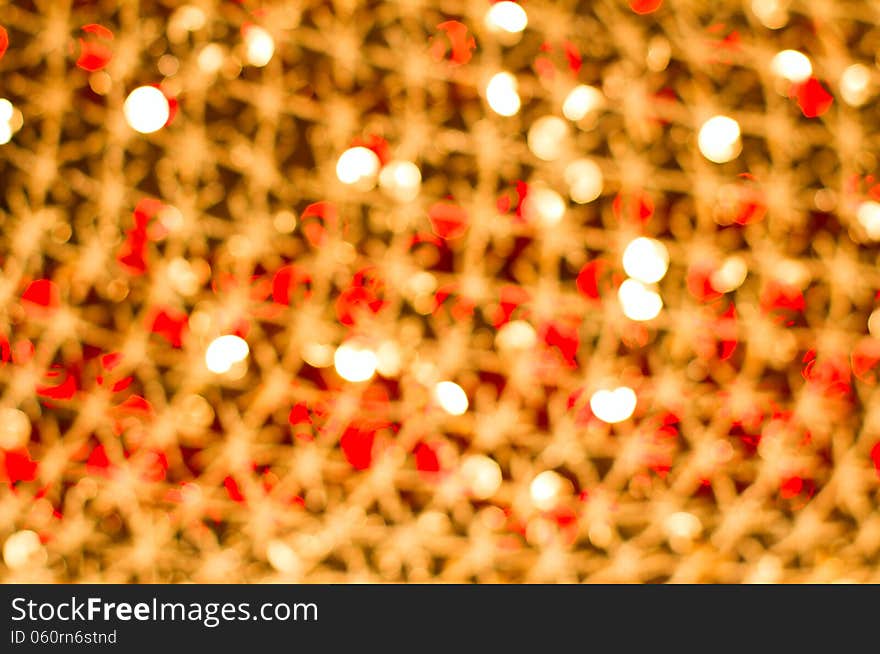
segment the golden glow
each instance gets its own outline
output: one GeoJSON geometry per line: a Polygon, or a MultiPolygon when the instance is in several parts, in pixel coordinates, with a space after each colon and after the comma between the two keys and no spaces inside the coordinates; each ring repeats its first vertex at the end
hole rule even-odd
{"type": "Polygon", "coordinates": [[[534,328],[527,322],[520,320],[514,320],[504,325],[498,332],[496,336],[496,342],[499,348],[505,350],[521,350],[533,348],[537,340],[537,335],[534,328]]]}
{"type": "Polygon", "coordinates": [[[502,480],[502,473],[500,467],[496,461],[484,455],[470,455],[463,462],[460,469],[460,473],[470,494],[478,499],[487,499],[493,496],[501,486],[502,480]]]}
{"type": "Polygon", "coordinates": [[[857,212],[857,220],[865,230],[869,238],[873,240],[880,240],[880,203],[873,201],[864,201],[859,206],[857,212]]]}
{"type": "Polygon", "coordinates": [[[559,158],[563,152],[568,134],[568,125],[561,119],[555,116],[543,116],[534,122],[528,133],[527,139],[528,147],[536,157],[545,161],[552,161],[559,158]]]}
{"type": "Polygon", "coordinates": [[[783,50],[776,54],[771,62],[771,68],[775,74],[782,78],[794,83],[799,83],[808,80],[812,74],[812,65],[810,60],[807,56],[800,52],[795,50],[783,50]]]}
{"type": "Polygon", "coordinates": [[[260,26],[250,25],[244,30],[244,37],[247,63],[257,67],[262,67],[268,64],[274,54],[275,48],[274,40],[269,32],[260,26]]]}
{"type": "Polygon", "coordinates": [[[31,530],[23,530],[12,533],[3,544],[3,561],[9,569],[22,569],[33,563],[41,562],[40,558],[45,558],[45,551],[37,533],[31,530]]]}
{"type": "Polygon", "coordinates": [[[525,202],[527,214],[532,219],[546,226],[551,226],[560,222],[565,214],[566,206],[564,199],[555,191],[543,185],[537,184],[531,188],[525,202]]]}
{"type": "Polygon", "coordinates": [[[738,256],[734,255],[725,260],[720,268],[711,275],[710,282],[713,289],[720,293],[726,293],[731,292],[739,288],[745,280],[748,272],[748,268],[745,260],[738,256]]]}
{"type": "Polygon", "coordinates": [[[606,389],[597,390],[590,398],[590,408],[594,415],[604,422],[611,424],[622,422],[632,416],[637,404],[637,396],[631,388],[625,386],[621,386],[612,390],[606,389]]]}
{"type": "Polygon", "coordinates": [[[375,374],[378,364],[378,357],[374,351],[354,343],[344,343],[337,348],[334,355],[334,363],[337,373],[344,379],[350,382],[361,382],[369,380],[375,374]]]}
{"type": "Polygon", "coordinates": [[[662,299],[658,293],[636,279],[627,279],[621,285],[618,291],[618,298],[623,312],[626,317],[635,321],[648,321],[657,317],[662,309],[663,305],[662,299]]]}
{"type": "Polygon", "coordinates": [[[785,26],[788,21],[788,13],[787,8],[790,0],[752,0],[751,6],[753,12],[765,27],[772,29],[779,29],[785,26]]]}
{"type": "Polygon", "coordinates": [[[669,257],[666,247],[659,241],[645,237],[639,237],[630,242],[624,250],[622,261],[625,272],[631,277],[646,284],[656,283],[664,277],[668,269],[669,257]]]}
{"type": "Polygon", "coordinates": [[[336,173],[339,180],[348,185],[359,185],[372,187],[380,166],[380,162],[376,153],[365,147],[358,146],[347,149],[338,159],[336,167],[336,173]]]}
{"type": "Polygon", "coordinates": [[[436,400],[443,410],[452,415],[462,415],[467,411],[469,404],[467,396],[463,389],[458,385],[453,382],[447,381],[437,383],[434,389],[434,395],[436,400]]]}
{"type": "Polygon", "coordinates": [[[519,110],[521,105],[521,101],[517,91],[518,86],[516,78],[511,74],[507,72],[501,72],[494,75],[487,84],[486,91],[486,95],[487,101],[491,109],[498,114],[504,116],[514,116],[519,110]]]}
{"type": "Polygon", "coordinates": [[[547,470],[537,475],[532,481],[529,488],[531,498],[534,505],[541,510],[550,510],[558,503],[559,497],[564,489],[565,485],[565,480],[557,473],[551,470],[547,470]]]}
{"type": "Polygon", "coordinates": [[[862,64],[853,64],[845,69],[841,75],[840,86],[841,96],[846,103],[852,106],[861,106],[867,101],[871,94],[870,86],[871,82],[871,70],[866,66],[862,64]]]}
{"type": "Polygon", "coordinates": [[[160,89],[152,86],[143,86],[135,89],[130,93],[124,103],[123,109],[126,120],[130,127],[140,133],[150,133],[158,131],[167,123],[170,115],[170,109],[168,101],[160,89]]]}
{"type": "Polygon", "coordinates": [[[249,349],[247,342],[235,335],[224,335],[214,339],[209,345],[205,353],[205,359],[206,367],[212,372],[218,374],[229,372],[234,365],[246,359],[249,349]]]}
{"type": "Polygon", "coordinates": [[[568,164],[564,172],[565,180],[569,187],[569,194],[573,202],[583,204],[591,202],[599,198],[602,192],[604,181],[601,169],[595,162],[589,159],[577,159],[568,164]]]}
{"type": "Polygon", "coordinates": [[[726,116],[719,115],[711,118],[704,123],[700,129],[698,137],[698,146],[704,157],[715,163],[724,163],[734,159],[741,153],[740,129],[739,124],[734,120],[726,116]]]}
{"type": "Polygon", "coordinates": [[[528,18],[526,12],[518,3],[505,0],[492,4],[487,12],[485,18],[485,23],[490,32],[497,32],[501,31],[513,34],[517,34],[523,31],[526,27],[528,23],[528,18]]]}
{"type": "Polygon", "coordinates": [[[383,167],[379,176],[379,185],[386,194],[400,202],[410,202],[418,197],[421,183],[421,174],[418,166],[409,161],[391,161],[383,167]]]}
{"type": "Polygon", "coordinates": [[[604,95],[597,89],[588,85],[578,85],[571,90],[564,101],[562,110],[565,117],[572,121],[578,121],[582,119],[590,113],[602,107],[604,103],[604,95]]]}
{"type": "Polygon", "coordinates": [[[267,560],[274,569],[282,573],[291,574],[299,572],[301,568],[301,562],[299,557],[293,549],[286,543],[277,539],[273,539],[267,544],[266,553],[267,560]]]}
{"type": "Polygon", "coordinates": [[[0,449],[5,450],[14,450],[25,446],[28,442],[31,432],[31,425],[30,420],[24,412],[18,409],[10,408],[0,409],[0,449]]]}

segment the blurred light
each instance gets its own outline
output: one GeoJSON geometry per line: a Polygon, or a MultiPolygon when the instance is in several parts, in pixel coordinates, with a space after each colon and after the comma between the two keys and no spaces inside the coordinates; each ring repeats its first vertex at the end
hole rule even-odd
{"type": "Polygon", "coordinates": [[[499,348],[505,350],[516,350],[529,349],[533,347],[538,339],[534,328],[528,323],[522,320],[514,320],[503,325],[498,331],[496,335],[496,342],[499,348]]]}
{"type": "Polygon", "coordinates": [[[160,89],[152,86],[143,86],[135,89],[130,93],[124,103],[123,110],[127,123],[136,131],[142,133],[150,133],[160,130],[167,122],[170,115],[170,107],[167,99],[160,89]]]}
{"type": "Polygon", "coordinates": [[[504,0],[491,5],[485,16],[485,23],[490,32],[504,31],[513,34],[522,32],[526,27],[528,23],[528,18],[526,12],[520,5],[515,2],[504,0]]]}
{"type": "Polygon", "coordinates": [[[880,203],[873,201],[864,201],[859,206],[857,212],[857,220],[865,230],[869,238],[873,240],[880,240],[880,203]]]}
{"type": "Polygon", "coordinates": [[[596,200],[602,193],[604,181],[601,169],[595,162],[589,159],[577,159],[568,164],[564,172],[565,180],[569,187],[569,195],[574,203],[583,204],[596,200]]]}
{"type": "Polygon", "coordinates": [[[280,540],[274,539],[267,544],[266,553],[268,561],[273,568],[279,572],[289,574],[298,572],[301,568],[301,562],[299,557],[293,549],[287,544],[280,540]]]}
{"type": "Polygon", "coordinates": [[[788,0],[752,0],[752,11],[765,27],[772,29],[779,29],[785,26],[788,21],[788,0]]]}
{"type": "Polygon", "coordinates": [[[618,291],[618,298],[623,312],[626,317],[635,321],[649,321],[658,316],[663,306],[662,299],[658,293],[652,290],[636,279],[627,279],[621,285],[618,291]]]}
{"type": "Polygon", "coordinates": [[[801,52],[794,50],[783,50],[776,54],[771,61],[771,68],[775,74],[793,83],[799,83],[809,79],[813,71],[811,62],[809,58],[801,52]]]}
{"type": "Polygon", "coordinates": [[[421,182],[421,174],[418,166],[409,161],[391,161],[383,167],[379,176],[379,185],[388,195],[400,202],[408,202],[418,198],[421,182]]]}
{"type": "Polygon", "coordinates": [[[352,185],[362,183],[372,187],[373,180],[379,170],[380,162],[376,153],[365,147],[358,146],[347,149],[339,158],[336,167],[336,173],[339,180],[346,184],[352,185]]]}
{"type": "Polygon", "coordinates": [[[461,475],[471,495],[478,499],[487,499],[493,496],[498,490],[502,482],[502,473],[500,467],[496,461],[484,455],[470,455],[463,462],[461,466],[461,475]]]}
{"type": "Polygon", "coordinates": [[[588,85],[578,85],[571,90],[565,100],[562,107],[563,114],[566,118],[572,121],[578,121],[585,117],[589,113],[598,109],[604,104],[604,95],[597,89],[588,85]]]}
{"type": "Polygon", "coordinates": [[[252,25],[248,25],[244,32],[244,36],[247,62],[252,65],[258,67],[265,66],[271,59],[274,53],[275,47],[274,40],[269,32],[260,26],[252,25]]]}
{"type": "Polygon", "coordinates": [[[202,48],[197,57],[197,65],[201,71],[210,74],[216,73],[221,69],[224,59],[224,50],[218,43],[209,43],[202,48]]]}
{"type": "Polygon", "coordinates": [[[376,352],[377,360],[376,370],[385,378],[397,376],[400,372],[402,363],[400,351],[396,344],[392,341],[385,341],[379,345],[376,352]]]}
{"type": "Polygon", "coordinates": [[[870,315],[867,322],[868,330],[871,336],[875,338],[880,338],[880,309],[875,309],[870,315]]]}
{"type": "Polygon", "coordinates": [[[544,511],[552,509],[557,503],[558,499],[564,488],[565,480],[557,473],[551,470],[547,470],[537,475],[532,481],[530,485],[530,494],[532,501],[537,508],[544,511]]]}
{"type": "Polygon", "coordinates": [[[515,77],[507,72],[501,72],[494,75],[490,80],[486,88],[486,96],[488,104],[493,111],[503,116],[513,116],[519,111],[521,104],[520,98],[517,92],[517,81],[515,77]]]}
{"type": "Polygon", "coordinates": [[[702,126],[699,132],[698,139],[699,148],[704,157],[715,163],[723,163],[735,159],[741,152],[740,129],[739,124],[734,120],[726,116],[718,115],[707,120],[702,126]]]}
{"type": "Polygon", "coordinates": [[[273,226],[279,233],[291,233],[296,227],[297,221],[296,216],[293,212],[286,210],[281,210],[273,217],[273,226]]]}
{"type": "Polygon", "coordinates": [[[302,346],[301,355],[304,361],[309,365],[316,368],[321,368],[328,367],[333,364],[334,358],[334,349],[329,345],[317,343],[307,343],[302,346]]]}
{"type": "Polygon", "coordinates": [[[568,125],[561,119],[555,116],[543,116],[535,121],[529,131],[527,137],[528,147],[536,157],[545,161],[552,161],[559,158],[564,150],[566,138],[568,134],[568,125]]]}
{"type": "Polygon", "coordinates": [[[462,415],[467,411],[469,403],[467,396],[463,389],[458,385],[453,382],[447,381],[437,383],[434,389],[434,395],[437,401],[443,410],[452,415],[462,415]]]}
{"type": "Polygon", "coordinates": [[[7,567],[14,570],[23,568],[34,562],[41,553],[45,557],[45,551],[37,533],[31,530],[22,530],[13,533],[7,538],[3,546],[3,559],[7,567]]]}
{"type": "Polygon", "coordinates": [[[378,359],[376,353],[369,349],[353,343],[344,343],[337,348],[334,355],[334,363],[337,373],[344,379],[351,382],[360,382],[368,380],[375,374],[378,363],[378,359]]]}
{"type": "Polygon", "coordinates": [[[665,526],[667,533],[670,537],[693,539],[697,537],[702,531],[702,525],[699,519],[691,513],[685,512],[676,512],[669,515],[665,522],[665,526]]]}
{"type": "Polygon", "coordinates": [[[224,335],[214,339],[206,349],[205,358],[206,365],[209,370],[217,374],[222,374],[228,372],[234,364],[241,362],[248,356],[249,350],[247,342],[235,335],[224,335]]]}
{"type": "Polygon", "coordinates": [[[619,423],[629,418],[635,410],[637,402],[637,396],[631,388],[622,386],[612,390],[604,389],[594,392],[590,400],[590,408],[594,415],[604,422],[611,424],[619,423]]]}
{"type": "Polygon", "coordinates": [[[866,102],[870,96],[871,71],[868,67],[862,64],[853,64],[845,69],[841,76],[840,85],[841,96],[846,103],[852,106],[860,106],[866,102]]]}
{"type": "Polygon", "coordinates": [[[566,207],[564,199],[554,190],[542,185],[538,184],[532,187],[525,201],[527,211],[531,219],[536,220],[546,226],[551,226],[560,222],[565,215],[566,207]]]}
{"type": "Polygon", "coordinates": [[[631,241],[624,250],[622,261],[625,272],[631,277],[646,284],[656,283],[664,277],[668,269],[669,257],[666,247],[659,241],[645,237],[640,237],[631,241]]]}
{"type": "Polygon", "coordinates": [[[4,408],[0,410],[0,449],[5,450],[12,450],[24,447],[28,443],[31,432],[31,423],[29,418],[23,411],[13,408],[4,408]]]}
{"type": "Polygon", "coordinates": [[[713,272],[710,279],[710,283],[713,289],[720,293],[726,293],[731,292],[740,287],[745,280],[748,272],[748,268],[746,262],[740,257],[735,255],[727,258],[719,269],[713,272]]]}

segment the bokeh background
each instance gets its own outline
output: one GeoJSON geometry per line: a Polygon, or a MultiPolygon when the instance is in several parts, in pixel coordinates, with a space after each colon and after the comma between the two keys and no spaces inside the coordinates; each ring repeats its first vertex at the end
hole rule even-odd
{"type": "Polygon", "coordinates": [[[864,0],[627,0],[501,2],[450,0],[133,1],[0,1],[0,536],[4,582],[877,582],[880,520],[877,513],[880,413],[876,384],[880,350],[880,199],[876,128],[880,3],[864,0]]]}

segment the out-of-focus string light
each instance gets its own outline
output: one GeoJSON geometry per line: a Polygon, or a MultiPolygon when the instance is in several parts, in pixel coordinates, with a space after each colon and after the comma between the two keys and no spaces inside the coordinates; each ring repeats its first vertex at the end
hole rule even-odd
{"type": "Polygon", "coordinates": [[[491,5],[485,16],[485,23],[489,31],[494,33],[503,32],[511,34],[519,34],[525,29],[528,23],[528,17],[525,10],[518,3],[506,0],[502,0],[491,5]]]}
{"type": "Polygon", "coordinates": [[[841,96],[846,103],[855,107],[863,105],[871,95],[870,87],[871,81],[871,72],[869,68],[862,64],[853,64],[845,69],[841,75],[840,84],[840,90],[841,96]]]}
{"type": "Polygon", "coordinates": [[[545,161],[552,161],[558,159],[563,152],[568,135],[568,125],[561,119],[555,116],[543,116],[534,122],[527,135],[527,143],[529,148],[536,157],[545,161]]]}
{"type": "Polygon", "coordinates": [[[400,202],[409,202],[418,197],[421,183],[421,174],[418,166],[409,161],[391,161],[382,168],[379,177],[379,185],[386,194],[400,202]]]}
{"type": "Polygon", "coordinates": [[[612,389],[601,389],[594,392],[590,399],[590,409],[597,418],[609,424],[615,424],[628,419],[633,413],[636,407],[637,401],[636,393],[631,388],[623,386],[612,389]]]}
{"type": "Polygon", "coordinates": [[[0,449],[5,450],[14,450],[25,446],[29,439],[31,432],[31,424],[27,415],[22,410],[11,408],[4,408],[0,410],[0,449]]]}
{"type": "Polygon", "coordinates": [[[560,497],[565,487],[566,480],[553,470],[545,470],[536,476],[532,481],[529,487],[530,494],[532,502],[538,509],[546,511],[554,508],[558,503],[560,497]]]}
{"type": "Polygon", "coordinates": [[[268,64],[274,54],[275,48],[274,40],[270,33],[265,29],[256,25],[248,25],[243,31],[247,63],[256,67],[262,67],[268,64]]]}
{"type": "Polygon", "coordinates": [[[798,51],[789,49],[778,52],[771,61],[771,68],[775,74],[782,78],[794,83],[798,83],[808,80],[812,74],[813,69],[810,59],[804,54],[798,51]]]}
{"type": "Polygon", "coordinates": [[[334,365],[337,373],[344,379],[350,382],[361,382],[366,381],[373,377],[377,369],[378,361],[376,353],[371,349],[356,343],[344,343],[336,349],[334,356],[334,365]]]}
{"type": "Polygon", "coordinates": [[[723,163],[733,160],[739,155],[741,150],[740,129],[739,124],[732,118],[721,115],[717,115],[707,120],[699,130],[698,139],[698,147],[705,158],[715,163],[723,163]]]}
{"type": "Polygon", "coordinates": [[[467,411],[469,404],[467,396],[463,389],[456,383],[448,381],[441,381],[435,385],[434,392],[435,399],[443,410],[452,415],[462,415],[467,411]]]}
{"type": "Polygon", "coordinates": [[[597,88],[587,85],[578,85],[571,90],[564,101],[562,109],[563,115],[568,119],[575,122],[582,119],[592,112],[602,107],[604,103],[604,95],[597,88]]]}
{"type": "Polygon", "coordinates": [[[632,279],[626,279],[618,290],[618,298],[623,312],[626,317],[635,321],[648,321],[657,317],[662,309],[663,303],[661,296],[656,292],[638,280],[632,279]]]}
{"type": "Polygon", "coordinates": [[[33,563],[42,563],[41,559],[45,559],[45,550],[37,533],[31,530],[23,530],[12,533],[5,541],[3,547],[3,560],[7,567],[14,570],[24,568],[33,563]]]}
{"type": "Polygon", "coordinates": [[[569,194],[573,202],[583,204],[591,202],[599,198],[603,190],[604,180],[601,168],[593,160],[582,158],[573,161],[566,166],[564,173],[564,177],[569,189],[569,194]]]}
{"type": "Polygon", "coordinates": [[[233,335],[224,335],[214,339],[209,345],[205,353],[205,361],[207,369],[216,374],[222,374],[230,371],[234,365],[246,359],[249,349],[247,342],[239,336],[233,335]]]}
{"type": "Polygon", "coordinates": [[[535,329],[529,323],[522,320],[515,320],[506,324],[499,329],[496,335],[496,342],[499,348],[503,350],[524,350],[532,348],[535,344],[537,340],[537,335],[535,329]]]}
{"type": "Polygon", "coordinates": [[[857,220],[865,230],[869,238],[873,240],[880,240],[880,203],[873,201],[864,201],[859,206],[857,210],[857,220]]]}
{"type": "Polygon", "coordinates": [[[362,146],[355,146],[344,151],[337,161],[336,172],[338,179],[346,184],[372,187],[380,167],[380,160],[374,151],[362,146]]]}
{"type": "Polygon", "coordinates": [[[4,98],[0,100],[0,145],[7,143],[11,140],[13,133],[11,122],[12,121],[14,108],[11,102],[4,98]]]}
{"type": "Polygon", "coordinates": [[[499,72],[492,77],[489,81],[486,88],[486,99],[491,109],[499,115],[507,117],[515,115],[519,111],[521,102],[517,89],[518,85],[516,78],[511,74],[507,72],[499,72]]]}
{"type": "Polygon", "coordinates": [[[160,89],[152,86],[142,86],[133,90],[124,102],[123,109],[126,120],[130,127],[136,131],[144,134],[156,132],[166,124],[170,115],[170,107],[167,99],[160,89]]]}
{"type": "Polygon", "coordinates": [[[470,455],[461,463],[460,473],[468,492],[477,499],[487,499],[493,496],[500,488],[503,478],[501,469],[497,462],[485,455],[470,455]]]}
{"type": "Polygon", "coordinates": [[[765,27],[772,29],[779,29],[783,27],[787,24],[789,16],[788,11],[788,0],[752,0],[751,6],[753,12],[765,27]]]}
{"type": "Polygon", "coordinates": [[[525,201],[525,210],[529,218],[545,226],[552,226],[557,224],[563,219],[566,209],[566,202],[559,193],[543,184],[534,184],[525,201]]]}
{"type": "Polygon", "coordinates": [[[630,277],[647,284],[656,283],[664,277],[668,269],[669,257],[666,247],[658,240],[644,237],[640,237],[631,241],[625,249],[622,258],[622,263],[625,271],[630,277]]]}
{"type": "Polygon", "coordinates": [[[748,273],[748,267],[744,259],[741,257],[734,255],[725,259],[720,268],[713,272],[710,278],[710,283],[713,289],[720,293],[726,293],[731,292],[740,287],[745,280],[748,273]]]}

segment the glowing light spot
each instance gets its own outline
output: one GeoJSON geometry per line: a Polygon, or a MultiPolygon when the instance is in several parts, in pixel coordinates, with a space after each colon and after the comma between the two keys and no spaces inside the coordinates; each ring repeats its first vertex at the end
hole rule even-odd
{"type": "Polygon", "coordinates": [[[547,470],[537,475],[532,481],[529,488],[532,501],[536,507],[542,510],[550,510],[557,504],[559,497],[563,491],[565,486],[565,480],[557,473],[551,470],[547,470]]]}
{"type": "Polygon", "coordinates": [[[399,349],[395,343],[391,341],[386,341],[381,343],[376,352],[377,358],[377,371],[383,376],[387,378],[396,376],[400,373],[402,362],[401,354],[399,349]]]}
{"type": "Polygon", "coordinates": [[[845,69],[841,76],[840,85],[841,96],[846,103],[852,106],[861,106],[867,101],[871,94],[870,90],[871,72],[869,68],[862,64],[853,64],[845,69]]]}
{"type": "Polygon", "coordinates": [[[15,570],[24,568],[38,561],[40,557],[45,558],[45,551],[37,533],[31,530],[21,530],[10,535],[6,540],[3,546],[3,559],[8,568],[15,570]]]}
{"type": "Polygon", "coordinates": [[[880,338],[880,309],[875,309],[870,315],[867,322],[868,330],[871,335],[875,338],[880,338]]]}
{"type": "Polygon", "coordinates": [[[467,411],[469,404],[467,396],[463,389],[458,385],[453,382],[447,381],[437,383],[434,389],[434,397],[443,410],[452,415],[462,415],[467,411]]]}
{"type": "Polygon", "coordinates": [[[28,443],[31,432],[31,424],[27,415],[20,410],[12,408],[4,408],[0,410],[0,449],[7,450],[17,449],[23,447],[28,443]]]}
{"type": "Polygon", "coordinates": [[[12,120],[14,107],[12,103],[8,99],[2,98],[0,101],[0,122],[9,122],[12,120]]]}
{"type": "Polygon", "coordinates": [[[391,161],[383,167],[379,176],[379,185],[389,196],[400,202],[409,202],[417,198],[420,192],[421,178],[420,170],[414,163],[407,161],[391,161]]]}
{"type": "Polygon", "coordinates": [[[20,113],[9,100],[0,97],[0,145],[7,143],[10,141],[14,133],[20,128],[23,121],[20,113]]]}
{"type": "Polygon", "coordinates": [[[491,109],[500,115],[505,116],[514,116],[519,110],[521,105],[521,101],[517,91],[517,80],[512,74],[505,72],[500,72],[492,77],[486,87],[486,95],[487,101],[491,109]]]}
{"type": "Polygon", "coordinates": [[[774,73],[780,77],[794,83],[799,83],[808,79],[812,74],[813,68],[810,60],[807,56],[800,52],[795,50],[783,50],[776,54],[771,61],[771,68],[774,73]]]}
{"type": "Polygon", "coordinates": [[[538,184],[532,187],[525,201],[525,207],[530,219],[536,220],[545,226],[551,226],[559,223],[565,215],[566,205],[561,195],[549,187],[538,184]]]}
{"type": "Polygon", "coordinates": [[[135,89],[130,93],[124,103],[123,110],[127,123],[136,131],[142,133],[150,133],[158,131],[167,123],[170,115],[170,107],[167,99],[160,89],[150,86],[143,86],[135,89]]]}
{"type": "Polygon", "coordinates": [[[532,348],[537,340],[536,330],[527,322],[520,320],[514,320],[504,325],[498,332],[496,336],[496,342],[499,348],[503,350],[524,350],[532,348]]]}
{"type": "Polygon", "coordinates": [[[378,364],[378,357],[372,350],[353,343],[344,343],[337,348],[334,354],[334,363],[337,373],[344,379],[351,382],[360,382],[368,380],[375,374],[378,364]]]}
{"type": "Polygon", "coordinates": [[[245,360],[249,352],[247,341],[235,335],[223,335],[213,340],[206,349],[205,360],[207,368],[213,373],[220,374],[228,372],[235,364],[245,360]]]}
{"type": "Polygon", "coordinates": [[[478,499],[487,499],[493,496],[499,489],[503,480],[501,469],[497,462],[487,456],[479,455],[471,455],[464,460],[460,468],[461,475],[471,495],[478,499]]]}
{"type": "Polygon", "coordinates": [[[632,416],[637,404],[637,396],[631,388],[625,386],[621,386],[612,390],[606,389],[598,390],[591,395],[590,404],[591,410],[595,416],[604,422],[611,424],[622,422],[632,416]]]}
{"type": "Polygon", "coordinates": [[[695,538],[702,532],[702,525],[699,519],[693,514],[686,512],[676,512],[668,516],[665,522],[665,526],[667,533],[670,537],[677,537],[691,539],[695,538]]]}
{"type": "Polygon", "coordinates": [[[528,17],[524,9],[518,3],[505,0],[492,5],[486,14],[485,19],[485,23],[490,32],[497,32],[501,31],[513,34],[521,33],[526,27],[528,23],[528,17]]]}
{"type": "Polygon", "coordinates": [[[649,321],[658,316],[663,306],[662,299],[659,294],[642,283],[634,279],[627,279],[621,285],[618,291],[618,298],[623,312],[626,317],[635,321],[649,321]]]}
{"type": "Polygon", "coordinates": [[[251,65],[258,67],[262,67],[268,64],[274,54],[275,48],[274,40],[269,32],[263,28],[255,25],[248,25],[244,31],[244,38],[247,62],[251,65]]]}
{"type": "Polygon", "coordinates": [[[741,153],[740,127],[736,121],[726,116],[718,115],[707,120],[700,129],[698,137],[698,145],[701,152],[706,159],[715,163],[724,163],[734,159],[741,153]]]}
{"type": "Polygon", "coordinates": [[[866,231],[868,237],[874,240],[880,240],[880,203],[873,201],[865,201],[860,204],[857,211],[857,220],[866,231]]]}
{"type": "Polygon", "coordinates": [[[745,280],[748,272],[748,268],[745,260],[738,256],[731,256],[724,261],[719,269],[713,272],[710,278],[710,283],[713,289],[720,293],[726,293],[731,292],[740,287],[745,280]]]}
{"type": "Polygon", "coordinates": [[[317,368],[323,368],[328,367],[333,364],[334,358],[334,349],[329,345],[317,343],[308,343],[302,346],[301,355],[304,361],[311,366],[317,368]]]}
{"type": "Polygon", "coordinates": [[[338,159],[336,167],[336,173],[339,180],[345,184],[372,187],[380,166],[380,162],[376,153],[369,149],[361,146],[357,146],[347,149],[338,159]]]}
{"type": "Polygon", "coordinates": [[[656,283],[664,277],[668,269],[669,257],[666,247],[659,241],[645,237],[639,237],[630,242],[624,250],[622,261],[624,269],[630,277],[647,284],[656,283]]]}
{"type": "Polygon", "coordinates": [[[529,148],[538,158],[547,161],[552,161],[559,158],[563,151],[568,133],[568,126],[563,120],[555,116],[543,116],[534,122],[528,133],[527,140],[529,148]]]}
{"type": "Polygon", "coordinates": [[[223,65],[224,59],[224,50],[218,43],[209,43],[202,48],[197,57],[197,64],[200,70],[205,73],[213,74],[219,71],[223,65]]]}
{"type": "Polygon", "coordinates": [[[564,172],[564,178],[569,187],[569,194],[572,200],[579,204],[589,203],[597,199],[602,193],[604,182],[603,174],[599,166],[593,161],[589,159],[578,159],[569,163],[564,172]]]}
{"type": "Polygon", "coordinates": [[[266,555],[268,561],[273,568],[279,572],[289,574],[298,572],[301,568],[301,562],[299,557],[291,547],[282,541],[274,539],[267,544],[266,555]]]}
{"type": "Polygon", "coordinates": [[[563,104],[562,111],[564,116],[568,119],[575,122],[581,120],[590,113],[602,107],[604,103],[604,97],[601,91],[589,85],[578,85],[570,91],[563,104]]]}
{"type": "Polygon", "coordinates": [[[752,0],[752,11],[765,27],[772,29],[779,29],[785,26],[788,21],[788,0],[752,0]]]}

